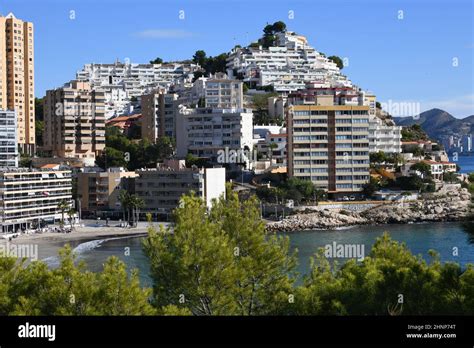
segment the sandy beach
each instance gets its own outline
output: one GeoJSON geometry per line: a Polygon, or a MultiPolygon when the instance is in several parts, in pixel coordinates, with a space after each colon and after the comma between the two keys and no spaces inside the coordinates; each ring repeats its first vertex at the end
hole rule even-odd
{"type": "MultiPolygon", "coordinates": [[[[146,236],[150,224],[147,222],[140,222],[137,227],[131,228],[127,228],[119,227],[114,221],[108,227],[103,223],[98,224],[94,222],[84,222],[80,226],[76,226],[72,232],[67,233],[51,232],[27,234],[22,234],[10,240],[4,238],[0,238],[0,245],[29,245],[34,245],[38,247],[39,259],[51,256],[56,255],[59,248],[63,247],[66,243],[74,247],[81,243],[94,240],[98,240],[114,238],[120,238],[146,236]]],[[[168,226],[170,223],[162,222],[154,222],[153,225],[157,230],[160,225],[168,226]]]]}

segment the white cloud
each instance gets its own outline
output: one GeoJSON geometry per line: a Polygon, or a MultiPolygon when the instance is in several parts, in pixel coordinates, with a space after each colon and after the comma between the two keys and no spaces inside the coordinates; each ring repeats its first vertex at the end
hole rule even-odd
{"type": "Polygon", "coordinates": [[[472,95],[467,95],[455,97],[450,99],[439,100],[421,101],[421,110],[422,112],[433,108],[437,108],[446,111],[454,116],[458,118],[463,118],[474,114],[474,94],[470,94],[472,95]]]}
{"type": "Polygon", "coordinates": [[[138,32],[134,35],[141,38],[154,39],[174,39],[187,38],[196,36],[195,33],[179,29],[151,29],[138,32]]]}

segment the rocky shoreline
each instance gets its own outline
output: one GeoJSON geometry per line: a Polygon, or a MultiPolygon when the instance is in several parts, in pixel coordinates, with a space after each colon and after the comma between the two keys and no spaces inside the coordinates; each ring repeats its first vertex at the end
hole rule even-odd
{"type": "Polygon", "coordinates": [[[416,201],[401,203],[386,204],[374,207],[361,212],[357,212],[340,209],[313,211],[306,213],[299,213],[289,216],[281,221],[268,223],[266,226],[267,232],[288,232],[304,230],[321,229],[333,229],[358,225],[371,225],[397,223],[409,223],[459,221],[468,219],[472,215],[471,202],[471,195],[466,188],[461,188],[456,190],[440,193],[425,194],[422,198],[416,201]]]}

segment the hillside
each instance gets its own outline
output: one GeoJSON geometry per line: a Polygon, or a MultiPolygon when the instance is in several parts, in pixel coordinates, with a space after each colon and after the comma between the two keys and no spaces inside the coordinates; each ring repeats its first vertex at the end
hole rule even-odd
{"type": "Polygon", "coordinates": [[[458,134],[460,135],[474,132],[474,115],[461,119],[456,118],[444,110],[438,109],[431,109],[420,114],[419,118],[415,119],[412,117],[395,117],[393,118],[397,125],[408,126],[415,124],[419,124],[428,135],[432,138],[440,140],[452,134],[458,134]]]}

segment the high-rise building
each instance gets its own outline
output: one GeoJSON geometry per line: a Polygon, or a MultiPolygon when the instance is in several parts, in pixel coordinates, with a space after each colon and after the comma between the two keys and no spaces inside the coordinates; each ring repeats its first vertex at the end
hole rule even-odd
{"type": "Polygon", "coordinates": [[[34,154],[35,148],[35,110],[34,87],[34,33],[33,24],[16,18],[11,12],[5,17],[0,17],[0,109],[16,110],[17,118],[17,138],[18,144],[22,152],[30,154],[34,154]]]}
{"type": "Polygon", "coordinates": [[[157,90],[141,97],[142,127],[142,138],[148,140],[153,143],[155,143],[157,138],[165,136],[175,139],[176,133],[175,105],[178,95],[174,93],[167,93],[163,90],[157,90]]]}
{"type": "Polygon", "coordinates": [[[0,110],[0,167],[18,167],[18,149],[17,136],[16,121],[17,119],[15,111],[7,110],[0,110]]]}
{"type": "Polygon", "coordinates": [[[212,78],[203,78],[196,80],[192,89],[192,94],[179,99],[176,112],[176,147],[178,157],[184,158],[188,153],[200,157],[206,157],[217,163],[219,155],[224,151],[236,151],[242,155],[245,163],[249,164],[248,154],[253,148],[253,115],[252,110],[243,108],[243,82],[226,78],[226,74],[220,74],[212,78]]]}
{"type": "Polygon", "coordinates": [[[287,119],[288,147],[287,154],[288,176],[312,181],[318,188],[326,190],[330,193],[348,193],[362,191],[363,185],[369,181],[369,106],[359,105],[291,105],[288,110],[287,119]]]}
{"type": "Polygon", "coordinates": [[[61,88],[47,91],[44,107],[44,120],[45,124],[44,139],[44,150],[51,153],[52,156],[66,158],[71,157],[80,158],[87,165],[93,165],[97,156],[101,154],[105,147],[105,128],[104,105],[104,93],[92,90],[88,82],[72,81],[61,88]]]}

